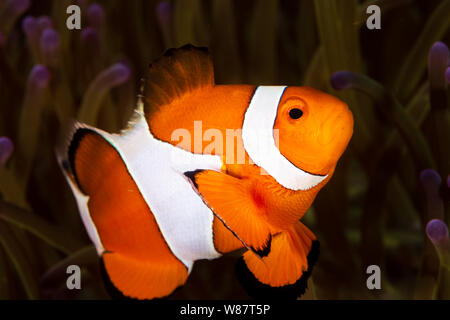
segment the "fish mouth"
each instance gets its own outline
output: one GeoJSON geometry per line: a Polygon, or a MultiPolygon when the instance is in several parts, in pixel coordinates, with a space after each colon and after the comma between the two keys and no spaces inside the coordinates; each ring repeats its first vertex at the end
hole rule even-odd
{"type": "Polygon", "coordinates": [[[324,177],[328,175],[331,171],[333,167],[333,160],[330,156],[326,161],[320,160],[322,161],[316,161],[318,160],[313,158],[305,159],[296,159],[295,164],[290,161],[293,164],[300,170],[309,175],[319,177],[324,177]]]}
{"type": "Polygon", "coordinates": [[[328,176],[331,170],[332,165],[328,164],[320,166],[315,167],[312,165],[305,163],[297,163],[297,165],[295,165],[298,169],[311,176],[319,178],[322,177],[322,178],[328,176]],[[304,169],[307,168],[309,169],[304,169]]]}
{"type": "Polygon", "coordinates": [[[322,170],[318,170],[318,172],[314,172],[310,171],[300,168],[299,169],[312,176],[321,177],[325,177],[327,176],[329,171],[326,169],[322,170]]]}

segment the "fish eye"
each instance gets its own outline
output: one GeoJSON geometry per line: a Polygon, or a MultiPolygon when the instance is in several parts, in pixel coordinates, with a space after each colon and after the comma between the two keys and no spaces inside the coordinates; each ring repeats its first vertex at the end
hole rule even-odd
{"type": "Polygon", "coordinates": [[[298,119],[303,116],[303,111],[301,109],[297,108],[293,108],[289,111],[289,115],[291,119],[298,119]]]}

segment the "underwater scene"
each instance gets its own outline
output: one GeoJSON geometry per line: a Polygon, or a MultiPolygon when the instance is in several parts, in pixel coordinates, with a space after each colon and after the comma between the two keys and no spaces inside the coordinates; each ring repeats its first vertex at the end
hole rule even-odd
{"type": "Polygon", "coordinates": [[[89,300],[132,299],[207,300],[229,299],[328,300],[450,300],[450,0],[0,0],[0,300],[89,300]]]}

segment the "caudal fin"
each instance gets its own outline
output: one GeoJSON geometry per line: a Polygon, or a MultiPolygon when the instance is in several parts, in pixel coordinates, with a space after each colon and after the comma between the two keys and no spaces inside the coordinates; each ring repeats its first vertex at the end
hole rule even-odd
{"type": "Polygon", "coordinates": [[[255,298],[290,299],[295,299],[304,293],[307,287],[307,280],[311,273],[312,268],[318,257],[319,249],[319,243],[311,231],[299,221],[295,226],[288,230],[280,233],[274,236],[272,242],[271,249],[268,255],[262,258],[251,251],[247,251],[239,261],[237,265],[237,276],[248,293],[255,298]]]}

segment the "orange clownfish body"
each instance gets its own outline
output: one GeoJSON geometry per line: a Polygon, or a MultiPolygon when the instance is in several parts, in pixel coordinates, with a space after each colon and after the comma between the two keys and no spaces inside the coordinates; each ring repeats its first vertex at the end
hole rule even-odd
{"type": "Polygon", "coordinates": [[[168,52],[151,66],[143,100],[126,130],[116,135],[80,123],[75,126],[62,162],[67,179],[75,195],[84,224],[103,261],[107,273],[114,286],[126,296],[143,299],[165,297],[185,283],[195,260],[214,259],[225,253],[244,247],[248,249],[239,263],[238,275],[250,294],[264,297],[273,292],[278,297],[296,297],[305,290],[306,281],[317,255],[318,243],[313,233],[299,221],[311,205],[317,193],[331,178],[338,160],[346,148],[353,131],[353,117],[346,104],[336,98],[311,88],[303,87],[234,85],[215,85],[212,62],[207,50],[186,46],[168,52]]]}

